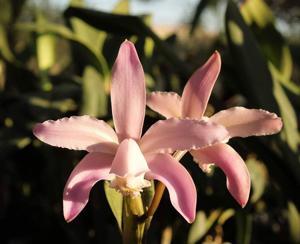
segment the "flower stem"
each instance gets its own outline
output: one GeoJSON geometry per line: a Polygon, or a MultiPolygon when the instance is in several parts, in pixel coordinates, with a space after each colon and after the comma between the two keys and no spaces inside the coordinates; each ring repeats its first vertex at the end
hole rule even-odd
{"type": "MultiPolygon", "coordinates": [[[[150,206],[146,214],[146,218],[153,217],[153,216],[157,209],[159,205],[165,189],[166,188],[164,184],[160,182],[158,182],[155,190],[155,194],[152,201],[150,206]]],[[[174,158],[179,161],[187,152],[188,151],[176,151],[173,155],[174,158]]]]}
{"type": "Polygon", "coordinates": [[[140,221],[140,217],[144,215],[144,209],[142,199],[140,196],[134,197],[127,196],[129,197],[124,197],[123,216],[123,243],[126,244],[136,243],[139,244],[143,243],[143,240],[145,228],[145,223],[144,221],[140,221]]]}

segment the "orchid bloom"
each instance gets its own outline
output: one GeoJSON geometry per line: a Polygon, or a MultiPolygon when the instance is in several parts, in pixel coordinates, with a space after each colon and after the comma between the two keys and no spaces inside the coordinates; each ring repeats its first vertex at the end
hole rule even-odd
{"type": "Polygon", "coordinates": [[[160,121],[151,126],[147,132],[141,137],[146,105],[146,96],[144,72],[133,44],[128,41],[124,41],[120,48],[117,58],[112,71],[111,100],[113,118],[115,131],[105,122],[88,116],[75,116],[54,121],[50,120],[36,125],[33,131],[34,135],[42,141],[53,146],[79,150],[85,150],[89,153],[80,161],[72,172],[66,184],[63,195],[63,210],[66,221],[72,221],[82,210],[88,202],[90,191],[94,184],[100,180],[110,180],[110,186],[126,196],[135,197],[139,195],[143,188],[150,186],[150,180],[155,179],[161,181],[168,189],[172,205],[189,223],[195,219],[196,203],[196,189],[191,177],[184,167],[168,153],[178,150],[187,150],[199,148],[223,141],[228,137],[228,132],[224,127],[211,122],[172,118],[167,120],[160,121]]]}
{"type": "MultiPolygon", "coordinates": [[[[268,135],[276,133],[280,131],[282,126],[282,120],[275,114],[259,109],[247,109],[243,107],[235,107],[225,110],[220,111],[209,118],[204,116],[204,113],[212,90],[221,68],[221,59],[219,53],[216,51],[203,66],[198,69],[191,77],[188,81],[183,91],[182,97],[175,93],[171,92],[153,92],[147,96],[147,105],[153,110],[159,113],[168,119],[172,117],[200,119],[225,126],[229,133],[230,137],[242,137],[268,135]]],[[[226,175],[227,181],[227,187],[229,191],[239,204],[244,207],[249,199],[251,181],[248,170],[243,160],[237,152],[231,147],[225,143],[220,143],[207,147],[190,151],[195,160],[203,171],[208,172],[212,163],[220,167],[226,175]]]]}

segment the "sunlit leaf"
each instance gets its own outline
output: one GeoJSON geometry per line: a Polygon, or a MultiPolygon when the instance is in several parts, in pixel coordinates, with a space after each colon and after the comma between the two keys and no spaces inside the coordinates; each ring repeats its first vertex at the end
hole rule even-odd
{"type": "Polygon", "coordinates": [[[260,161],[255,158],[256,157],[251,156],[246,160],[247,166],[249,170],[251,178],[252,192],[251,198],[251,202],[254,203],[258,201],[260,199],[264,192],[266,186],[268,182],[268,172],[266,166],[260,161]]]}
{"type": "Polygon", "coordinates": [[[223,225],[224,225],[226,221],[235,215],[235,210],[233,209],[227,209],[223,211],[218,220],[218,224],[222,226],[223,225]]]}
{"type": "Polygon", "coordinates": [[[41,24],[37,25],[36,23],[19,23],[17,24],[16,25],[16,29],[24,31],[42,32],[41,31],[58,35],[64,38],[72,41],[76,44],[78,45],[77,48],[81,48],[83,53],[87,56],[85,57],[90,61],[87,63],[91,64],[96,67],[99,71],[102,70],[104,74],[109,74],[109,71],[107,63],[105,59],[100,51],[101,47],[100,43],[101,45],[100,36],[99,39],[98,44],[100,45],[99,48],[98,54],[94,52],[96,51],[94,44],[92,49],[87,43],[82,41],[82,39],[78,39],[78,36],[74,33],[68,28],[62,25],[54,23],[44,23],[42,26],[41,24]]]}
{"type": "Polygon", "coordinates": [[[297,209],[297,208],[293,202],[288,202],[288,215],[287,215],[289,227],[290,236],[292,243],[300,243],[300,214],[297,209]]]}
{"type": "Polygon", "coordinates": [[[14,56],[9,46],[9,43],[7,37],[7,33],[4,25],[0,23],[0,54],[2,54],[5,59],[11,62],[15,61],[14,60],[14,56]]]}
{"type": "MultiPolygon", "coordinates": [[[[293,63],[291,53],[289,47],[280,33],[275,27],[274,17],[272,11],[268,5],[262,0],[254,0],[252,1],[247,1],[241,5],[241,12],[244,18],[250,26],[257,39],[264,54],[267,60],[269,60],[277,69],[283,78],[281,81],[282,83],[290,82],[293,68],[293,63]],[[247,21],[250,15],[251,22],[247,21]]],[[[292,84],[296,85],[295,83],[291,82],[292,84]]]]}
{"type": "Polygon", "coordinates": [[[264,1],[265,0],[253,0],[249,1],[246,1],[241,5],[243,17],[250,22],[250,19],[256,23],[260,28],[263,28],[270,24],[274,23],[274,18],[273,14],[271,10],[264,1]]]}
{"type": "Polygon", "coordinates": [[[105,181],[104,184],[104,188],[106,197],[112,211],[117,221],[120,231],[122,231],[122,220],[123,202],[123,198],[122,194],[118,192],[114,189],[109,186],[109,182],[105,181]]]}
{"type": "Polygon", "coordinates": [[[82,92],[83,92],[82,97],[82,101],[81,114],[85,114],[90,115],[96,117],[100,116],[105,116],[107,113],[107,100],[108,98],[106,93],[105,90],[103,77],[96,69],[91,66],[87,66],[84,71],[83,75],[82,92]]]}
{"type": "Polygon", "coordinates": [[[227,7],[225,24],[226,28],[226,33],[234,66],[233,67],[236,73],[238,74],[240,82],[235,83],[238,87],[254,106],[259,107],[274,112],[279,113],[279,110],[273,94],[273,81],[266,62],[261,52],[258,44],[254,36],[244,21],[236,5],[230,0],[227,7]],[[241,43],[241,38],[244,41],[241,43]]]}
{"type": "Polygon", "coordinates": [[[205,212],[201,211],[197,212],[196,217],[194,222],[191,226],[188,235],[188,243],[190,244],[198,242],[200,240],[204,237],[204,236],[217,220],[219,217],[221,213],[221,210],[219,209],[212,211],[208,217],[206,216],[205,212]]]}
{"type": "Polygon", "coordinates": [[[51,34],[42,34],[37,37],[37,56],[38,66],[40,70],[47,70],[51,68],[55,63],[56,59],[56,36],[55,36],[51,34]]]}
{"type": "Polygon", "coordinates": [[[195,220],[193,224],[191,225],[188,236],[188,243],[190,244],[195,243],[198,241],[205,235],[206,231],[206,215],[204,211],[201,211],[197,212],[195,220]]]}
{"type": "Polygon", "coordinates": [[[38,107],[52,109],[56,109],[62,112],[73,111],[77,108],[77,106],[75,102],[71,99],[66,99],[55,101],[49,101],[49,100],[38,97],[33,97],[33,96],[29,98],[29,102],[30,104],[38,107]]]}
{"type": "Polygon", "coordinates": [[[160,52],[167,60],[169,62],[177,68],[177,72],[183,77],[187,79],[192,72],[190,67],[185,63],[181,61],[175,53],[174,55],[174,50],[167,43],[163,41],[144,23],[143,19],[137,16],[130,15],[112,14],[94,10],[71,7],[64,12],[66,17],[70,18],[75,16],[83,20],[87,23],[91,25],[100,30],[102,30],[118,35],[116,36],[129,37],[135,35],[142,38],[149,37],[154,41],[156,47],[160,52]]]}
{"type": "Polygon", "coordinates": [[[244,40],[243,33],[239,26],[233,21],[228,21],[228,28],[229,34],[233,43],[236,45],[243,45],[244,40]]]}
{"type": "Polygon", "coordinates": [[[86,1],[83,0],[70,0],[69,2],[69,6],[78,7],[83,7],[84,6],[84,2],[86,1]]]}
{"type": "Polygon", "coordinates": [[[89,48],[95,55],[98,59],[100,64],[101,64],[102,71],[107,75],[108,75],[108,65],[102,53],[102,49],[107,35],[105,32],[97,30],[97,29],[89,25],[85,22],[78,18],[72,16],[71,21],[72,27],[74,30],[76,39],[89,48]]]}
{"type": "MultiPolygon", "coordinates": [[[[288,144],[292,150],[292,151],[297,152],[300,141],[299,135],[297,118],[296,113],[285,92],[277,79],[275,74],[274,79],[274,94],[278,103],[280,111],[284,124],[284,126],[282,134],[284,135],[284,139],[288,144]]],[[[273,75],[275,72],[272,72],[273,75]]],[[[273,70],[272,67],[271,70],[273,70]]]]}
{"type": "Polygon", "coordinates": [[[129,0],[119,0],[119,2],[117,2],[117,3],[114,7],[112,11],[113,13],[120,14],[129,14],[130,8],[129,0]]]}

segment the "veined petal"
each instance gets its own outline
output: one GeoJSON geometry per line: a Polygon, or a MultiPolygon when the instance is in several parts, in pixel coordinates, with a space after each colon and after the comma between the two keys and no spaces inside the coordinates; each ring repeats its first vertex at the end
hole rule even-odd
{"type": "Polygon", "coordinates": [[[231,194],[239,204],[243,207],[245,206],[248,200],[250,192],[250,188],[251,182],[249,173],[247,168],[243,160],[237,152],[233,148],[226,144],[216,144],[215,145],[198,150],[192,152],[192,155],[202,164],[208,164],[215,163],[219,167],[220,167],[225,174],[227,179],[227,188],[231,194]]]}
{"type": "Polygon", "coordinates": [[[156,154],[146,158],[149,164],[150,172],[146,173],[146,178],[151,179],[155,179],[160,181],[167,187],[170,197],[171,202],[174,208],[190,223],[194,221],[195,217],[197,196],[196,188],[194,184],[193,180],[190,175],[184,167],[177,161],[171,156],[167,154],[156,154]]]}
{"type": "Polygon", "coordinates": [[[195,149],[211,145],[216,143],[221,142],[227,141],[228,136],[228,132],[224,127],[208,121],[200,120],[202,121],[188,119],[184,119],[170,118],[171,119],[163,120],[159,121],[152,125],[141,139],[139,144],[141,149],[143,153],[170,153],[176,150],[186,150],[195,149]]]}
{"type": "Polygon", "coordinates": [[[113,118],[117,134],[120,142],[125,138],[139,139],[141,135],[145,113],[146,100],[145,81],[143,69],[134,46],[132,43],[126,40],[121,45],[117,58],[113,67],[112,75],[111,98],[113,118]]]}
{"type": "Polygon", "coordinates": [[[181,117],[181,108],[180,110],[181,104],[181,100],[180,96],[176,93],[172,92],[153,92],[149,94],[147,94],[147,106],[148,106],[154,111],[162,115],[167,118],[176,117],[181,117]]]}
{"type": "Polygon", "coordinates": [[[215,52],[204,65],[197,70],[191,77],[187,83],[183,91],[182,98],[182,103],[181,112],[183,118],[188,117],[198,119],[202,117],[205,111],[211,92],[219,74],[221,67],[221,59],[219,54],[216,50],[215,52]]]}
{"type": "Polygon", "coordinates": [[[234,107],[229,109],[220,111],[211,117],[210,116],[210,120],[219,124],[222,124],[229,131],[230,137],[244,137],[253,136],[268,135],[276,133],[280,131],[282,127],[282,120],[275,114],[264,110],[258,109],[247,109],[243,107],[234,107]]]}
{"type": "Polygon", "coordinates": [[[86,155],[79,163],[72,172],[67,182],[64,190],[63,199],[63,208],[65,220],[68,222],[72,221],[82,210],[86,205],[89,199],[89,194],[94,184],[100,180],[107,179],[109,174],[113,158],[112,155],[102,153],[94,152],[86,155]]]}
{"type": "Polygon", "coordinates": [[[132,139],[124,139],[121,143],[117,151],[115,158],[114,158],[110,172],[112,174],[123,177],[124,176],[137,176],[142,174],[148,171],[149,169],[146,161],[137,143],[132,139]]]}
{"type": "Polygon", "coordinates": [[[116,134],[112,128],[102,120],[98,120],[89,116],[73,116],[69,118],[63,118],[55,121],[51,120],[46,121],[42,123],[36,125],[33,130],[33,134],[40,140],[44,142],[53,146],[61,147],[71,149],[80,150],[95,151],[111,153],[115,152],[118,141],[116,134]]]}

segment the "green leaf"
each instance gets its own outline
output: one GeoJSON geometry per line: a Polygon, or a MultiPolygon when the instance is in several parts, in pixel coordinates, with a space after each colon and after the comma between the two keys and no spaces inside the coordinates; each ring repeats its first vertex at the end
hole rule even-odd
{"type": "Polygon", "coordinates": [[[244,41],[244,38],[243,33],[239,26],[233,21],[228,21],[228,30],[232,41],[235,45],[240,46],[238,45],[243,45],[244,41]]]}
{"type": "Polygon", "coordinates": [[[85,3],[84,5],[84,0],[70,0],[69,2],[69,6],[78,7],[84,7],[85,3]]]}
{"type": "Polygon", "coordinates": [[[188,243],[190,244],[195,243],[202,239],[204,236],[218,219],[221,213],[221,210],[219,209],[212,211],[208,217],[206,217],[206,215],[204,211],[201,211],[197,212],[196,216],[195,221],[191,226],[188,235],[188,243]]]}
{"type": "Polygon", "coordinates": [[[129,14],[130,10],[130,7],[129,0],[120,0],[114,7],[112,12],[116,14],[129,14]]]}
{"type": "Polygon", "coordinates": [[[7,60],[11,62],[13,62],[15,59],[13,54],[9,46],[9,43],[7,37],[7,33],[4,25],[0,23],[0,55],[1,55],[7,60]]]}
{"type": "Polygon", "coordinates": [[[270,65],[271,70],[274,77],[274,94],[278,103],[280,111],[281,116],[283,120],[284,126],[282,134],[284,136],[282,140],[286,141],[293,152],[297,153],[300,140],[298,128],[297,116],[295,111],[286,94],[282,87],[277,78],[276,73],[274,66],[270,65]]]}
{"type": "Polygon", "coordinates": [[[72,19],[71,17],[71,22],[72,28],[76,37],[79,41],[83,43],[92,50],[93,50],[94,53],[97,54],[100,52],[100,48],[99,50],[100,45],[99,41],[101,40],[100,36],[100,32],[98,30],[87,24],[85,22],[78,18],[73,17],[72,19]]]}
{"type": "Polygon", "coordinates": [[[107,200],[112,211],[117,221],[120,231],[122,232],[122,220],[123,202],[123,198],[122,194],[118,192],[114,189],[109,186],[109,182],[105,181],[104,184],[104,188],[107,200]]]}
{"type": "Polygon", "coordinates": [[[149,208],[149,207],[151,203],[155,192],[154,181],[151,181],[151,186],[146,188],[143,188],[143,190],[141,194],[144,208],[146,209],[149,208]]]}
{"type": "Polygon", "coordinates": [[[206,227],[206,222],[207,220],[206,215],[204,211],[201,211],[197,212],[195,220],[193,224],[191,225],[188,236],[188,243],[190,244],[198,242],[205,234],[207,232],[206,227]]]}
{"type": "Polygon", "coordinates": [[[78,40],[92,51],[98,59],[100,64],[101,64],[101,68],[104,74],[107,75],[109,74],[109,70],[107,62],[102,53],[102,51],[105,39],[107,38],[107,34],[105,32],[97,30],[97,29],[87,24],[87,23],[80,19],[75,17],[72,17],[70,21],[75,34],[76,39],[78,40]]]}
{"type": "Polygon", "coordinates": [[[261,52],[258,44],[254,36],[244,21],[236,5],[231,1],[229,1],[227,6],[225,19],[226,33],[232,58],[234,62],[233,67],[239,77],[239,82],[236,84],[242,92],[255,106],[277,113],[280,112],[273,94],[273,81],[266,62],[261,52]]]}
{"type": "Polygon", "coordinates": [[[6,25],[11,21],[13,9],[12,2],[10,1],[1,1],[0,18],[0,26],[1,24],[6,25]]]}
{"type": "Polygon", "coordinates": [[[84,71],[83,75],[83,79],[82,90],[83,91],[82,100],[81,114],[87,114],[96,117],[103,116],[107,115],[107,109],[108,97],[105,91],[103,76],[94,68],[91,66],[87,66],[84,71]]]}
{"type": "Polygon", "coordinates": [[[236,241],[235,243],[244,244],[250,244],[251,242],[252,224],[252,215],[247,213],[243,210],[239,210],[241,211],[237,211],[236,215],[236,224],[237,228],[236,241]]]}
{"type": "Polygon", "coordinates": [[[247,22],[254,22],[261,28],[263,28],[270,24],[274,24],[274,18],[273,14],[271,10],[263,0],[253,0],[249,1],[245,1],[241,7],[243,9],[242,13],[246,18],[247,22]]]}
{"type": "MultiPolygon", "coordinates": [[[[62,25],[53,23],[44,23],[43,25],[34,23],[18,23],[15,27],[19,30],[25,31],[42,32],[52,33],[60,36],[71,41],[75,44],[77,45],[77,49],[81,49],[82,53],[84,53],[88,63],[92,65],[100,71],[103,71],[103,74],[109,75],[109,69],[106,61],[101,52],[95,53],[94,46],[91,50],[91,47],[87,45],[87,43],[82,41],[82,39],[78,39],[77,35],[74,33],[68,28],[62,25]]],[[[98,41],[99,45],[102,42],[98,41]]]]}
{"type": "Polygon", "coordinates": [[[55,101],[51,101],[43,98],[32,96],[31,95],[28,99],[28,101],[30,104],[31,105],[43,108],[52,109],[56,109],[64,113],[69,111],[73,111],[77,109],[77,106],[73,99],[66,99],[55,101]]]}
{"type": "Polygon", "coordinates": [[[192,72],[191,68],[184,62],[179,59],[174,52],[173,48],[163,41],[145,24],[143,19],[137,16],[130,15],[116,14],[111,14],[99,11],[94,10],[71,7],[65,11],[65,16],[68,18],[74,17],[74,16],[79,18],[98,29],[123,37],[127,37],[135,35],[141,38],[149,37],[153,40],[158,51],[164,56],[165,56],[166,60],[176,67],[178,74],[182,76],[185,79],[189,79],[188,78],[192,72]]]}
{"type": "Polygon", "coordinates": [[[288,204],[288,216],[287,214],[288,222],[289,226],[290,236],[292,243],[300,243],[300,231],[299,233],[300,227],[300,214],[297,209],[294,203],[289,201],[288,204]]]}
{"type": "Polygon", "coordinates": [[[291,79],[293,64],[291,53],[289,48],[282,35],[276,30],[274,22],[274,17],[272,11],[266,3],[262,0],[255,0],[251,1],[246,1],[241,7],[241,11],[245,19],[251,18],[251,21],[247,24],[249,24],[259,43],[260,47],[266,58],[268,60],[274,65],[283,77],[282,82],[289,82],[291,79]]]}
{"type": "Polygon", "coordinates": [[[222,226],[223,225],[224,225],[226,221],[235,215],[235,210],[233,209],[227,209],[223,211],[218,220],[218,224],[222,226]]]}
{"type": "Polygon", "coordinates": [[[37,37],[36,41],[37,49],[37,60],[39,69],[43,71],[46,70],[50,69],[56,62],[56,36],[52,34],[41,34],[37,37]]]}
{"type": "Polygon", "coordinates": [[[266,167],[263,163],[252,156],[253,157],[249,157],[246,161],[247,167],[249,170],[251,178],[252,190],[251,202],[254,203],[258,201],[261,197],[263,194],[265,189],[268,182],[268,172],[266,167]]]}

